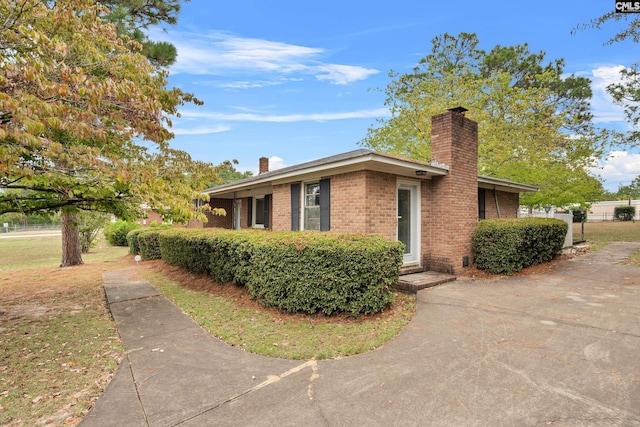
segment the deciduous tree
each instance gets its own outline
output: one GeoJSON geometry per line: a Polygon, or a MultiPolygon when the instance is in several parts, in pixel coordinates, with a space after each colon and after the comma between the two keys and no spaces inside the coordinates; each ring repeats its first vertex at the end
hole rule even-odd
{"type": "Polygon", "coordinates": [[[545,63],[545,53],[531,53],[527,45],[509,46],[497,46],[487,53],[478,47],[479,42],[475,34],[462,33],[456,37],[446,34],[434,38],[432,52],[420,61],[411,74],[390,74],[392,80],[386,88],[386,105],[390,108],[391,118],[379,121],[379,126],[370,128],[367,137],[360,143],[373,149],[424,160],[430,159],[430,117],[452,107],[460,105],[469,109],[467,116],[479,123],[479,174],[492,176],[537,185],[542,189],[539,193],[522,197],[523,203],[537,205],[548,203],[559,206],[568,203],[587,202],[602,188],[597,178],[586,172],[604,152],[604,137],[592,127],[589,106],[591,92],[588,79],[564,75],[562,59],[545,63]]]}
{"type": "Polygon", "coordinates": [[[144,202],[174,220],[185,221],[192,217],[191,201],[201,196],[198,191],[215,177],[213,165],[193,161],[188,154],[169,148],[171,116],[177,114],[177,107],[186,102],[198,102],[192,95],[167,86],[167,72],[152,65],[140,51],[140,44],[126,37],[117,36],[116,27],[101,20],[109,11],[90,0],[71,0],[48,2],[37,0],[0,0],[0,145],[0,213],[12,212],[31,213],[61,212],[63,227],[63,266],[82,263],[78,233],[78,212],[82,210],[106,212],[125,218],[137,217],[144,202]]]}
{"type": "MultiPolygon", "coordinates": [[[[640,123],[640,64],[636,63],[622,69],[620,73],[620,81],[607,86],[607,91],[612,97],[615,103],[623,108],[627,121],[634,127],[627,133],[623,142],[630,146],[640,146],[640,131],[637,130],[640,123]]],[[[591,29],[604,30],[610,24],[616,26],[615,34],[604,43],[610,45],[621,42],[628,41],[635,43],[640,42],[640,16],[636,13],[618,13],[612,11],[592,20],[588,23],[574,28],[574,33],[579,29],[591,29]]]]}

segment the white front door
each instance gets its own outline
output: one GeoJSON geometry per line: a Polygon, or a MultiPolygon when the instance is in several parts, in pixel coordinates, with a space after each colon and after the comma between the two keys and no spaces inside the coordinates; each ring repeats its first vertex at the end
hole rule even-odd
{"type": "Polygon", "coordinates": [[[405,244],[404,264],[409,264],[418,263],[420,258],[420,205],[419,201],[420,187],[420,182],[416,181],[411,181],[399,180],[397,186],[397,239],[405,244]]]}

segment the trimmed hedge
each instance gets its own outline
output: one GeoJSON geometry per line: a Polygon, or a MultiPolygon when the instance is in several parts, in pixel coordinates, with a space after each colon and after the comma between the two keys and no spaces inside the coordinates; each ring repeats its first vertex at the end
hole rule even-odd
{"type": "Polygon", "coordinates": [[[380,312],[392,302],[393,296],[390,288],[397,281],[401,264],[404,246],[399,242],[386,239],[382,237],[353,234],[283,233],[275,238],[254,242],[252,260],[253,274],[249,275],[247,285],[251,296],[263,305],[274,307],[287,312],[323,313],[327,315],[337,312],[346,312],[355,316],[380,312]]]}
{"type": "Polygon", "coordinates": [[[635,206],[619,206],[614,208],[614,219],[622,221],[632,221],[635,215],[636,211],[635,206]]]}
{"type": "Polygon", "coordinates": [[[496,274],[505,274],[510,275],[521,270],[526,267],[551,260],[562,250],[566,234],[568,230],[568,226],[563,220],[540,218],[520,218],[516,219],[496,219],[480,221],[474,234],[473,241],[473,248],[476,266],[480,269],[496,274]]]}
{"type": "MultiPolygon", "coordinates": [[[[208,272],[215,281],[247,285],[250,296],[263,305],[290,312],[321,313],[328,315],[338,312],[346,312],[355,316],[379,312],[389,305],[394,297],[390,287],[397,281],[403,256],[403,244],[382,237],[342,233],[276,232],[253,230],[240,231],[216,229],[203,230],[173,229],[160,231],[157,235],[157,247],[164,262],[199,273],[208,272]]],[[[150,240],[148,232],[137,234],[137,243],[142,252],[143,240],[150,240]]]]}
{"type": "Polygon", "coordinates": [[[103,229],[103,232],[106,238],[108,243],[115,246],[128,246],[129,244],[127,238],[128,233],[133,230],[141,227],[137,222],[121,221],[116,222],[107,224],[103,229]]]}
{"type": "Polygon", "coordinates": [[[127,235],[127,240],[129,248],[129,253],[134,254],[138,254],[141,252],[140,251],[138,243],[138,235],[146,230],[145,228],[139,228],[129,232],[127,235]]]}

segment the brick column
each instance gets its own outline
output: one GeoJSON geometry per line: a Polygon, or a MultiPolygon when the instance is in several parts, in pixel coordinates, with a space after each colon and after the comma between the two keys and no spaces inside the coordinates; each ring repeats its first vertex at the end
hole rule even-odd
{"type": "Polygon", "coordinates": [[[432,160],[448,166],[450,170],[446,176],[433,178],[431,186],[431,196],[432,206],[430,228],[430,254],[428,258],[428,268],[437,271],[458,274],[462,272],[465,258],[472,264],[471,243],[473,234],[478,221],[478,192],[477,169],[478,143],[477,123],[465,117],[459,109],[453,109],[432,118],[432,131],[431,144],[432,160]]]}

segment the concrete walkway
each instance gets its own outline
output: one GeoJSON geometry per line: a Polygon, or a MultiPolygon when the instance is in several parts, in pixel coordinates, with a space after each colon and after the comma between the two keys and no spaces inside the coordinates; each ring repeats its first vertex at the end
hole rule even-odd
{"type": "Polygon", "coordinates": [[[485,281],[460,280],[420,291],[415,318],[399,336],[378,350],[349,358],[323,361],[291,361],[251,355],[220,342],[207,333],[135,274],[135,268],[105,275],[105,291],[127,353],[117,373],[91,412],[84,419],[81,426],[192,426],[303,425],[308,426],[405,425],[526,426],[543,425],[566,426],[640,426],[640,268],[614,264],[640,248],[640,243],[620,243],[561,264],[549,273],[485,281]]]}

